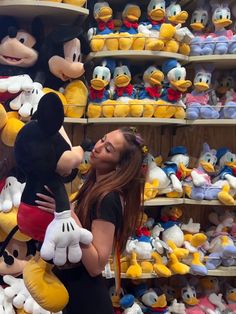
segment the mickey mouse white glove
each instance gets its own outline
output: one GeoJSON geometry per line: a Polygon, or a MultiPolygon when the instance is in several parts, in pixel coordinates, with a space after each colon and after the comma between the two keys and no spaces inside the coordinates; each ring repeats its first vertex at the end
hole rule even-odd
{"type": "Polygon", "coordinates": [[[0,211],[7,212],[11,210],[13,206],[18,207],[20,203],[21,200],[21,196],[25,186],[25,183],[20,183],[15,177],[11,176],[8,176],[6,180],[5,184],[0,194],[0,211]]]}
{"type": "Polygon", "coordinates": [[[11,300],[7,298],[4,292],[4,290],[0,285],[0,314],[15,314],[15,311],[12,304],[11,300]]]}
{"type": "Polygon", "coordinates": [[[8,299],[12,300],[13,305],[17,308],[19,309],[23,308],[25,302],[29,296],[29,293],[26,287],[25,286],[23,279],[12,277],[14,276],[8,275],[4,275],[3,278],[4,282],[9,285],[8,287],[4,289],[5,295],[6,295],[8,299]]]}
{"type": "Polygon", "coordinates": [[[19,115],[23,117],[23,118],[27,118],[31,116],[37,109],[39,101],[44,94],[42,90],[43,88],[41,84],[37,82],[33,82],[32,85],[32,89],[28,91],[23,91],[15,98],[9,103],[10,108],[14,110],[18,110],[19,115]]]}
{"type": "Polygon", "coordinates": [[[53,259],[54,264],[58,266],[64,265],[67,261],[67,258],[71,263],[75,263],[79,262],[82,256],[82,252],[80,246],[80,242],[86,245],[90,244],[93,238],[91,232],[79,226],[73,218],[72,218],[70,209],[59,213],[55,212],[55,216],[52,222],[48,225],[45,236],[43,244],[41,248],[40,254],[43,259],[48,260],[53,259]]]}
{"type": "Polygon", "coordinates": [[[17,93],[21,91],[28,91],[32,90],[33,86],[33,82],[29,75],[25,74],[23,75],[19,75],[8,77],[9,78],[0,79],[0,92],[2,92],[17,93]]]}

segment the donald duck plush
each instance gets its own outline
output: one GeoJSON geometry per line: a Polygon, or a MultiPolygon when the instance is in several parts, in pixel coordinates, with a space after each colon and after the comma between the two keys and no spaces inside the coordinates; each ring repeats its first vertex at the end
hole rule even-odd
{"type": "Polygon", "coordinates": [[[106,117],[112,117],[114,112],[114,105],[108,106],[104,104],[108,104],[111,97],[111,93],[109,89],[109,85],[111,78],[111,72],[108,66],[108,62],[104,59],[101,66],[96,66],[93,71],[93,76],[90,82],[91,86],[89,92],[89,102],[87,112],[87,116],[90,118],[99,118],[102,114],[106,117]]]}
{"type": "Polygon", "coordinates": [[[95,52],[103,50],[118,50],[119,42],[117,37],[114,33],[114,23],[112,19],[113,12],[112,9],[107,2],[99,2],[94,5],[94,7],[93,14],[95,19],[97,22],[97,27],[90,28],[88,31],[88,39],[90,42],[90,46],[92,51],[95,52]]]}
{"type": "Polygon", "coordinates": [[[185,105],[183,101],[183,97],[182,93],[186,92],[188,88],[192,85],[191,81],[185,79],[186,77],[186,69],[179,64],[176,59],[169,59],[163,63],[162,67],[162,71],[166,74],[166,86],[163,90],[161,97],[161,99],[157,101],[158,105],[153,115],[158,118],[169,118],[174,117],[180,119],[185,119],[185,105]]]}
{"type": "Polygon", "coordinates": [[[144,34],[146,38],[145,45],[145,49],[147,50],[158,51],[162,50],[164,46],[164,41],[160,38],[159,34],[161,25],[164,21],[165,13],[165,1],[163,0],[151,0],[148,5],[147,10],[147,20],[141,24],[138,28],[139,32],[144,34]]]}
{"type": "Polygon", "coordinates": [[[156,66],[152,65],[147,68],[144,72],[143,77],[144,86],[140,89],[138,95],[138,99],[142,101],[144,108],[143,113],[143,117],[151,117],[153,116],[156,103],[156,101],[160,98],[162,90],[162,83],[164,79],[164,75],[162,71],[157,68],[156,66]]]}
{"type": "Polygon", "coordinates": [[[130,50],[128,49],[137,50],[143,50],[145,45],[145,39],[144,35],[138,32],[138,25],[139,27],[138,21],[141,15],[141,10],[139,6],[134,4],[127,4],[124,9],[122,13],[122,25],[119,31],[120,38],[119,39],[119,49],[122,50],[130,50]]]}

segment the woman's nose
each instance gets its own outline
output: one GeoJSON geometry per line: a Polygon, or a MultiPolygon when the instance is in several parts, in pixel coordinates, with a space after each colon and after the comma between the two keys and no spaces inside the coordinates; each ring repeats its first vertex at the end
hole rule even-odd
{"type": "Polygon", "coordinates": [[[101,151],[103,144],[104,143],[97,143],[94,148],[95,152],[99,153],[101,151]]]}

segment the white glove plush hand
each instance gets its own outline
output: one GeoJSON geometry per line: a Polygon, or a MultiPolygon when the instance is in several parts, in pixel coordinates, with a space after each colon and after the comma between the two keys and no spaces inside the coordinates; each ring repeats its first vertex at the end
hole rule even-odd
{"type": "Polygon", "coordinates": [[[180,193],[184,192],[183,191],[182,185],[178,178],[177,179],[176,175],[172,174],[170,177],[174,190],[180,193]]]}
{"type": "Polygon", "coordinates": [[[78,263],[82,256],[82,252],[80,246],[80,242],[86,245],[90,244],[92,240],[92,233],[78,225],[71,215],[71,211],[67,210],[60,213],[55,212],[55,216],[52,222],[48,225],[45,236],[43,244],[41,248],[40,254],[43,259],[48,260],[53,259],[54,264],[58,266],[62,266],[68,261],[72,263],[78,263]]]}
{"type": "Polygon", "coordinates": [[[43,88],[41,84],[37,82],[32,82],[33,86],[32,90],[28,91],[22,91],[20,95],[19,95],[11,101],[9,105],[11,109],[16,110],[18,110],[19,115],[24,118],[27,118],[31,116],[37,109],[39,101],[44,94],[42,90],[43,88]]]}
{"type": "Polygon", "coordinates": [[[198,233],[200,230],[200,223],[194,223],[192,218],[190,218],[188,223],[186,224],[182,224],[181,226],[181,230],[186,231],[193,234],[198,233]]]}
{"type": "Polygon", "coordinates": [[[186,309],[184,304],[182,303],[178,303],[176,299],[174,299],[171,305],[171,306],[168,307],[168,308],[170,312],[171,313],[180,314],[184,314],[186,313],[186,309]]]}
{"type": "Polygon", "coordinates": [[[236,189],[236,177],[233,176],[229,174],[226,174],[225,177],[227,180],[231,188],[236,189]]]}
{"type": "Polygon", "coordinates": [[[3,279],[6,284],[8,284],[8,287],[4,289],[4,293],[10,301],[11,299],[14,306],[19,309],[23,308],[25,302],[30,295],[26,287],[25,286],[23,279],[12,277],[14,276],[9,275],[5,275],[4,277],[3,275],[3,279]]]}
{"type": "Polygon", "coordinates": [[[7,297],[4,292],[4,290],[0,285],[0,314],[15,314],[15,311],[12,304],[11,300],[7,298],[7,297]]]}
{"type": "Polygon", "coordinates": [[[0,80],[0,92],[8,92],[13,94],[22,91],[29,91],[33,89],[33,82],[29,75],[25,74],[23,75],[19,75],[13,76],[6,78],[0,80]]]}
{"type": "Polygon", "coordinates": [[[12,209],[13,205],[14,207],[18,207],[20,203],[22,193],[24,189],[25,185],[25,183],[20,183],[15,177],[11,176],[8,176],[6,180],[5,184],[0,194],[0,211],[7,212],[8,212],[12,209]]]}

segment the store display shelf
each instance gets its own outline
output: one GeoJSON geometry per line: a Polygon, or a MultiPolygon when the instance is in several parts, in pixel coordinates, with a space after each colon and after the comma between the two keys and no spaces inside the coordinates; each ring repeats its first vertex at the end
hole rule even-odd
{"type": "Polygon", "coordinates": [[[201,125],[218,126],[236,126],[236,119],[199,119],[195,120],[186,120],[186,124],[189,125],[201,125]]]}
{"type": "Polygon", "coordinates": [[[226,207],[231,206],[229,207],[234,206],[236,206],[236,201],[235,204],[231,205],[225,205],[221,203],[217,200],[196,200],[185,198],[183,200],[183,204],[194,205],[212,206],[228,206],[226,207]]]}
{"type": "MultiPolygon", "coordinates": [[[[224,267],[220,266],[220,267],[214,270],[209,270],[207,275],[210,276],[218,276],[225,277],[236,276],[236,266],[226,267],[224,267]]],[[[152,273],[144,273],[138,278],[134,278],[135,279],[152,279],[159,278],[154,272],[152,273]]],[[[104,272],[102,273],[103,277],[107,278],[107,279],[116,277],[115,276],[114,271],[110,271],[112,272],[108,275],[104,272]]],[[[124,279],[134,279],[129,277],[127,277],[125,273],[121,273],[121,278],[124,279]]]]}
{"type": "Polygon", "coordinates": [[[117,58],[124,58],[132,60],[132,61],[141,62],[143,63],[145,61],[152,60],[158,63],[159,62],[163,62],[163,59],[171,58],[175,58],[179,61],[188,62],[188,57],[181,54],[160,51],[138,50],[118,50],[116,51],[108,51],[92,52],[88,55],[87,60],[98,59],[110,57],[117,58]]]}
{"type": "Polygon", "coordinates": [[[90,118],[88,119],[88,123],[103,124],[132,124],[141,125],[139,124],[148,125],[159,125],[168,124],[181,125],[185,125],[186,123],[184,119],[179,119],[151,118],[144,118],[126,117],[122,118],[117,117],[113,118],[90,118]]]}
{"type": "Polygon", "coordinates": [[[236,54],[226,54],[224,55],[212,55],[194,56],[190,56],[188,59],[189,63],[195,64],[200,63],[204,64],[205,63],[213,63],[215,67],[215,68],[219,69],[222,68],[227,69],[231,69],[236,66],[236,54]]]}
{"type": "Polygon", "coordinates": [[[87,118],[73,118],[65,117],[64,119],[64,123],[80,124],[87,124],[87,118]]]}
{"type": "Polygon", "coordinates": [[[35,16],[39,16],[47,18],[52,22],[60,21],[67,22],[71,22],[76,19],[80,15],[88,16],[89,10],[83,7],[79,7],[74,5],[54,2],[50,1],[28,0],[0,0],[0,9],[1,15],[9,15],[26,19],[31,19],[35,17],[35,16]]]}
{"type": "Polygon", "coordinates": [[[169,205],[184,204],[184,199],[182,198],[171,198],[163,197],[159,197],[157,198],[151,199],[144,202],[144,205],[147,206],[160,206],[169,205]]]}
{"type": "Polygon", "coordinates": [[[225,276],[227,277],[234,276],[232,277],[236,276],[236,266],[225,267],[221,266],[219,267],[215,270],[209,270],[208,273],[209,276],[220,276],[224,277],[225,276]]]}
{"type": "Polygon", "coordinates": [[[191,205],[210,206],[236,206],[236,201],[234,205],[225,205],[221,203],[217,200],[197,200],[185,198],[174,198],[162,197],[158,197],[153,199],[145,201],[144,204],[144,205],[149,207],[154,206],[174,205],[178,204],[179,205],[185,205],[183,204],[191,205]]]}

